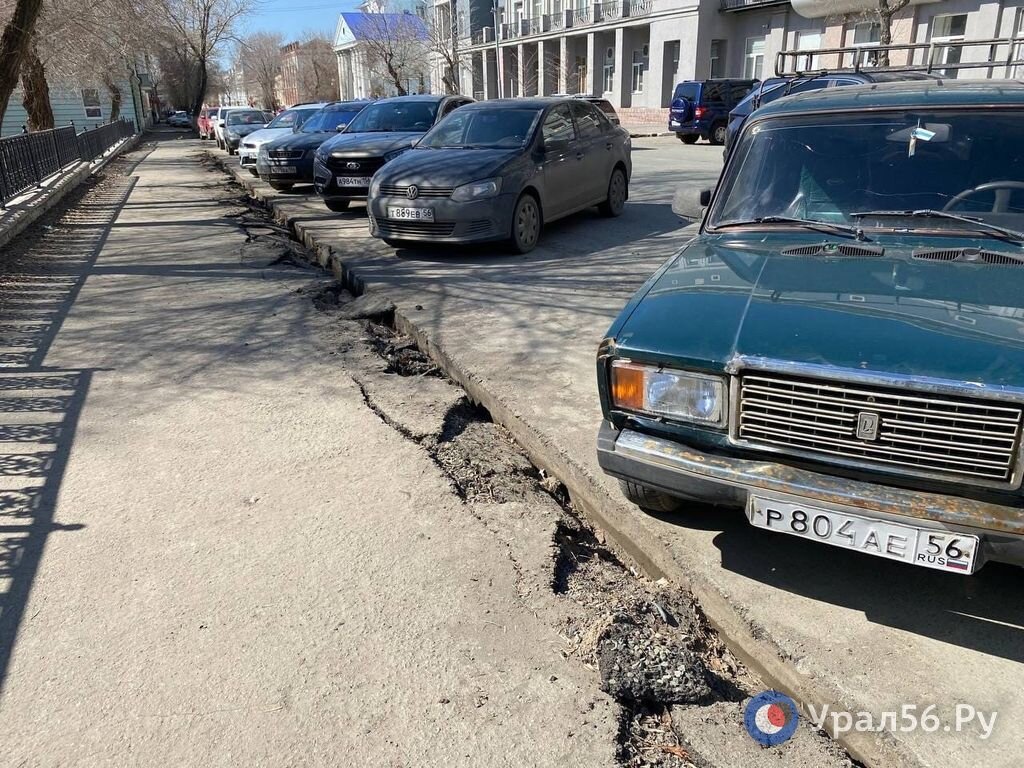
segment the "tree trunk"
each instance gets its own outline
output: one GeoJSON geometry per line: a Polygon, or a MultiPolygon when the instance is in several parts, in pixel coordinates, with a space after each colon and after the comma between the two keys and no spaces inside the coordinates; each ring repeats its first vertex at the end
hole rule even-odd
{"type": "Polygon", "coordinates": [[[193,127],[197,127],[197,121],[205,101],[206,92],[208,85],[208,79],[207,62],[205,58],[200,58],[196,63],[198,70],[198,79],[196,91],[191,105],[190,112],[192,119],[193,127]]]}
{"type": "Polygon", "coordinates": [[[10,20],[6,25],[0,38],[0,120],[3,119],[11,95],[18,82],[23,56],[34,31],[35,26],[42,4],[42,0],[16,0],[14,12],[10,20]]]}
{"type": "Polygon", "coordinates": [[[44,65],[39,58],[35,43],[27,45],[21,69],[21,79],[23,90],[23,104],[28,116],[28,126],[31,131],[45,130],[54,128],[54,117],[50,101],[48,84],[46,78],[44,65]]]}
{"type": "Polygon", "coordinates": [[[393,82],[399,95],[407,95],[407,91],[401,81],[400,73],[395,68],[389,59],[386,64],[389,75],[393,82]]]}
{"type": "Polygon", "coordinates": [[[103,78],[103,82],[111,96],[111,105],[110,122],[113,122],[119,118],[122,101],[122,93],[120,89],[114,82],[110,74],[106,73],[103,78]]]}
{"type": "Polygon", "coordinates": [[[879,34],[879,43],[882,48],[878,53],[876,65],[883,67],[889,66],[889,52],[884,47],[890,45],[892,40],[892,20],[894,13],[889,7],[889,0],[877,0],[878,4],[879,34]]]}

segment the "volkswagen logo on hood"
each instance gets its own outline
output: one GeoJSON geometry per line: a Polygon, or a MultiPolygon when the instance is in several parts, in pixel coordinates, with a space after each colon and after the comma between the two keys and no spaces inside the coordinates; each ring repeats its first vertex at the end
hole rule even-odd
{"type": "Polygon", "coordinates": [[[407,198],[411,200],[416,199],[419,193],[418,187],[416,185],[412,185],[407,188],[406,193],[407,198]]]}

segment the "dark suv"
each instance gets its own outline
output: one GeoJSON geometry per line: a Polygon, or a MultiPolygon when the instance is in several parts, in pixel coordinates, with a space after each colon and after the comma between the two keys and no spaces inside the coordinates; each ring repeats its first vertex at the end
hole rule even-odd
{"type": "Polygon", "coordinates": [[[458,95],[406,95],[379,100],[359,114],[343,132],[323,143],[315,154],[313,172],[315,189],[330,211],[341,212],[347,210],[351,201],[365,200],[372,175],[386,163],[411,148],[421,136],[458,107],[473,102],[471,98],[458,95]]]}
{"type": "Polygon", "coordinates": [[[669,114],[669,131],[676,133],[684,143],[693,144],[700,138],[706,138],[711,144],[720,145],[726,142],[729,113],[760,81],[754,79],[717,79],[711,80],[681,82],[675,88],[669,114]]]}

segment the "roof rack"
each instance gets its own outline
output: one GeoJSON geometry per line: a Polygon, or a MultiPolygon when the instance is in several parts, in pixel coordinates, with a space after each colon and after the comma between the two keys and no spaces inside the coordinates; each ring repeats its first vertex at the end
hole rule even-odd
{"type": "Polygon", "coordinates": [[[990,78],[996,70],[1003,69],[1001,77],[1012,78],[1014,67],[1024,67],[1024,38],[1013,37],[963,41],[862,45],[816,50],[786,50],[776,54],[775,71],[777,77],[797,77],[820,76],[840,72],[935,72],[942,74],[968,69],[988,68],[990,78]],[[886,58],[890,63],[883,65],[878,63],[886,58]],[[905,62],[893,65],[893,60],[905,62]]]}

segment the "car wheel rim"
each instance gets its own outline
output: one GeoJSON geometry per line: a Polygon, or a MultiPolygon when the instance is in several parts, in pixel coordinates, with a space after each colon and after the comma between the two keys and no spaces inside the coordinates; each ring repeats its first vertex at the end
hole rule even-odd
{"type": "Polygon", "coordinates": [[[715,130],[716,140],[720,143],[724,143],[726,136],[726,130],[724,127],[720,127],[715,130]]]}
{"type": "Polygon", "coordinates": [[[529,198],[520,205],[517,220],[517,231],[518,239],[520,243],[527,246],[531,245],[536,241],[538,226],[538,218],[536,205],[529,198]]]}
{"type": "Polygon", "coordinates": [[[623,176],[621,172],[617,172],[613,174],[610,186],[609,201],[611,208],[615,211],[619,210],[624,206],[625,190],[625,185],[623,176]]]}

